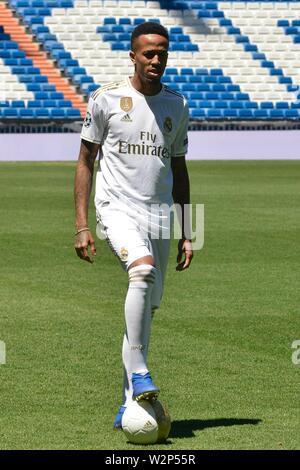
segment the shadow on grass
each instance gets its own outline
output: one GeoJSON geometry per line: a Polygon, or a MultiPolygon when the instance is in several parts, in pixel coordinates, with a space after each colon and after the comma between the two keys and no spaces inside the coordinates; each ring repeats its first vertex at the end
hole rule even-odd
{"type": "Polygon", "coordinates": [[[203,420],[197,419],[172,421],[172,425],[170,433],[168,438],[186,438],[195,436],[194,431],[203,430],[207,428],[222,427],[230,426],[253,425],[257,425],[262,421],[259,419],[249,419],[227,418],[217,418],[219,419],[203,420]]]}

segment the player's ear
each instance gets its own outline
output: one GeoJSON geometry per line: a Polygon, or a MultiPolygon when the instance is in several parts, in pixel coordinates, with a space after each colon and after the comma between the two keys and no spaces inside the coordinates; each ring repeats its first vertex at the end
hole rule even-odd
{"type": "Polygon", "coordinates": [[[135,57],[135,53],[134,51],[130,51],[130,54],[129,55],[132,62],[134,65],[136,62],[135,57]]]}

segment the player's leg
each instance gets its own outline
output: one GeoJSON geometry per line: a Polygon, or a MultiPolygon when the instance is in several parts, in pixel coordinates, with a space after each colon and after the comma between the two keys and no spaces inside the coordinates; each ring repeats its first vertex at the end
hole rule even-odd
{"type": "Polygon", "coordinates": [[[122,404],[116,417],[114,425],[115,428],[120,428],[123,414],[126,406],[133,400],[148,399],[156,397],[160,390],[153,384],[152,379],[147,366],[147,356],[151,326],[151,297],[155,276],[156,269],[153,265],[154,261],[152,257],[145,257],[139,259],[130,266],[128,270],[129,284],[125,304],[125,314],[126,330],[123,341],[122,354],[124,372],[122,404]]]}
{"type": "MultiPolygon", "coordinates": [[[[169,257],[170,239],[159,239],[149,240],[148,238],[147,243],[151,256],[141,258],[137,260],[130,265],[129,269],[142,264],[148,264],[155,265],[156,270],[155,275],[154,284],[151,290],[151,301],[150,316],[148,313],[144,319],[145,323],[144,328],[145,335],[143,341],[143,349],[144,363],[147,364],[147,359],[149,347],[151,328],[151,324],[153,319],[154,313],[159,307],[163,292],[165,276],[169,257]]],[[[123,386],[123,403],[128,404],[132,399],[133,393],[131,377],[131,373],[125,365],[130,363],[130,348],[126,332],[124,336],[123,347],[124,381],[123,386]]]]}
{"type": "Polygon", "coordinates": [[[159,390],[153,383],[147,365],[147,355],[151,325],[151,301],[152,291],[157,271],[154,265],[154,258],[149,255],[138,259],[131,263],[128,270],[129,282],[125,305],[126,335],[129,349],[123,358],[124,365],[127,363],[127,369],[131,378],[133,391],[132,395],[133,399],[152,398],[158,395],[159,390]]]}
{"type": "Polygon", "coordinates": [[[145,240],[144,235],[135,222],[127,214],[111,207],[107,211],[107,206],[98,211],[101,221],[102,227],[112,251],[116,254],[128,273],[129,284],[125,304],[125,310],[126,332],[124,336],[122,352],[124,369],[124,384],[122,405],[116,418],[115,427],[120,427],[123,408],[134,398],[155,396],[159,391],[152,383],[147,366],[146,352],[149,339],[151,320],[151,295],[156,275],[156,270],[153,257],[145,240]],[[134,378],[134,384],[131,383],[134,378]]]}

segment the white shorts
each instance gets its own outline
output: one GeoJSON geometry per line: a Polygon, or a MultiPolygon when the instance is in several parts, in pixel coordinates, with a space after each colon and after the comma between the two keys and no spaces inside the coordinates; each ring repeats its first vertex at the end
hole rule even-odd
{"type": "Polygon", "coordinates": [[[166,238],[153,238],[149,232],[144,227],[138,217],[134,217],[130,210],[122,205],[112,202],[106,202],[96,206],[97,224],[97,235],[101,238],[105,237],[113,253],[117,256],[125,270],[128,271],[129,266],[136,260],[146,256],[152,256],[157,270],[157,273],[152,295],[152,308],[158,308],[163,293],[164,281],[169,255],[170,237],[166,238]]]}

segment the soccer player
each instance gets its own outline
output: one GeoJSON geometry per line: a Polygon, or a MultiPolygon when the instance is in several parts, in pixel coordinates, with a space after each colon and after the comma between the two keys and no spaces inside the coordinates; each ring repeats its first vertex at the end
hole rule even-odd
{"type": "MultiPolygon", "coordinates": [[[[98,224],[110,247],[128,274],[128,289],[125,301],[125,316],[126,330],[124,335],[122,353],[124,376],[122,404],[115,419],[114,427],[119,429],[125,408],[132,400],[155,399],[160,391],[153,382],[147,366],[147,359],[151,322],[154,310],[158,308],[161,300],[169,252],[170,236],[162,236],[165,226],[170,220],[168,210],[174,202],[182,208],[189,203],[189,180],[185,159],[187,149],[188,105],[183,96],[163,85],[161,79],[167,63],[169,39],[167,30],[157,23],[145,22],[136,27],[132,33],[130,58],[134,66],[134,74],[123,81],[102,86],[91,94],[81,134],[81,146],[75,175],[74,190],[76,214],[76,234],[75,247],[78,257],[92,263],[92,256],[97,255],[94,240],[88,224],[88,205],[92,185],[94,162],[100,151],[96,181],[95,204],[98,224]]],[[[185,235],[184,210],[181,214],[182,239],[178,242],[177,271],[182,271],[189,267],[193,256],[191,241],[185,235]]]]}

